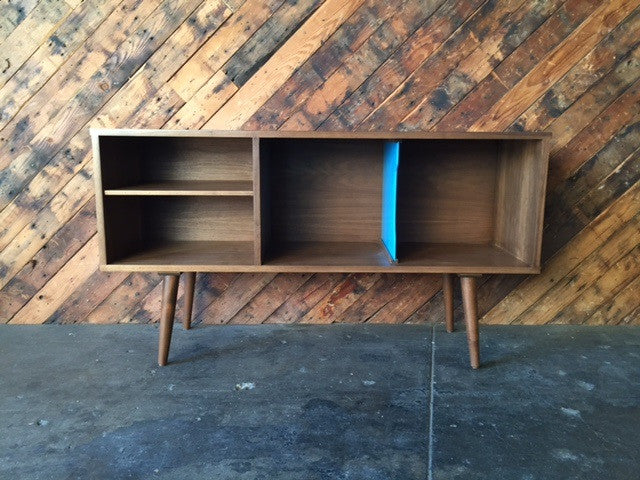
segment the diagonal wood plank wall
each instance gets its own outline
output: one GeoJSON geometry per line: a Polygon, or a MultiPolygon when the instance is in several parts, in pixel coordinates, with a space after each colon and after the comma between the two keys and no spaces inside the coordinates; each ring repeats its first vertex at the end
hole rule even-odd
{"type": "MultiPolygon", "coordinates": [[[[158,275],[101,274],[97,269],[96,226],[88,127],[284,129],[288,130],[547,130],[553,132],[542,276],[489,276],[481,279],[479,302],[485,323],[640,323],[640,0],[465,0],[351,0],[0,0],[0,322],[18,323],[115,322],[155,322],[161,305],[158,275]]],[[[318,274],[282,275],[224,274],[199,277],[195,309],[196,320],[209,323],[344,322],[429,322],[444,318],[439,277],[426,275],[318,274]]]]}

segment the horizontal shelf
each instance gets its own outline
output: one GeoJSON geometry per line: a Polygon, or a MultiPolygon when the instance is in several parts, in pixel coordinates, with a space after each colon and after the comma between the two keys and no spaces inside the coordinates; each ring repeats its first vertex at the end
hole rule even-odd
{"type": "Polygon", "coordinates": [[[538,270],[499,248],[491,245],[459,244],[404,243],[399,245],[399,262],[395,263],[391,261],[381,242],[288,242],[281,244],[269,257],[261,269],[269,271],[365,272],[430,273],[460,273],[479,274],[500,272],[505,273],[532,273],[538,270]]]}
{"type": "Polygon", "coordinates": [[[492,245],[438,243],[402,243],[399,247],[402,267],[420,267],[426,265],[435,269],[439,272],[448,273],[531,273],[537,270],[504,250],[492,245]]]}
{"type": "Polygon", "coordinates": [[[534,273],[538,270],[497,247],[489,245],[405,243],[399,245],[400,262],[392,263],[381,242],[289,242],[280,244],[277,250],[272,252],[261,266],[253,263],[254,248],[252,242],[220,242],[186,241],[154,246],[104,266],[105,271],[181,272],[186,271],[209,272],[366,272],[486,274],[491,273],[534,273]]]}
{"type": "Polygon", "coordinates": [[[148,271],[171,272],[194,271],[210,271],[212,266],[229,267],[221,269],[226,271],[245,270],[248,266],[253,267],[253,259],[254,251],[253,242],[211,241],[182,241],[150,246],[143,251],[135,253],[105,266],[104,269],[110,271],[148,271]]]}
{"type": "Polygon", "coordinates": [[[264,265],[268,267],[274,266],[281,267],[299,267],[303,269],[317,269],[326,268],[332,271],[348,270],[352,267],[366,267],[389,268],[393,265],[381,242],[287,242],[278,245],[276,250],[271,253],[264,265]]]}
{"type": "Polygon", "coordinates": [[[104,193],[108,196],[253,196],[253,185],[251,181],[221,181],[174,181],[147,183],[114,189],[106,189],[104,193]]]}

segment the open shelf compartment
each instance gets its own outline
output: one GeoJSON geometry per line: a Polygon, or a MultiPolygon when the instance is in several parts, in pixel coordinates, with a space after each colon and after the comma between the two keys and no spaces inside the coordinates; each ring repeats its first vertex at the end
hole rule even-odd
{"type": "Polygon", "coordinates": [[[253,200],[249,197],[174,197],[170,196],[140,197],[113,196],[104,198],[105,252],[105,263],[109,270],[170,271],[200,271],[211,265],[229,266],[227,267],[254,265],[253,200]]]}
{"type": "Polygon", "coordinates": [[[540,239],[546,172],[546,160],[542,154],[542,140],[501,140],[436,140],[422,141],[410,140],[402,142],[398,175],[398,248],[399,264],[406,266],[428,265],[454,269],[461,273],[519,272],[536,271],[539,265],[540,239]]]}
{"type": "Polygon", "coordinates": [[[261,139],[260,145],[263,264],[267,266],[295,267],[312,267],[326,266],[342,270],[346,267],[389,266],[391,262],[381,241],[382,193],[382,141],[365,139],[274,139],[261,139]]]}
{"type": "Polygon", "coordinates": [[[539,265],[540,238],[546,171],[542,140],[467,139],[391,140],[365,139],[261,139],[260,153],[261,177],[262,264],[269,267],[350,270],[387,269],[391,271],[423,271],[469,273],[511,272],[516,273],[535,272],[539,265]]]}
{"type": "Polygon", "coordinates": [[[162,195],[185,196],[253,196],[252,138],[175,137],[113,136],[100,137],[100,146],[102,185],[105,196],[145,196],[162,195]]]}

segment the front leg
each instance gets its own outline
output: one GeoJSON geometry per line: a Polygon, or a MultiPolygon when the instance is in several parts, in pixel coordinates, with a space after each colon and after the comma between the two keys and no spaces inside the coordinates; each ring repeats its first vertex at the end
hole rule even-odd
{"type": "Polygon", "coordinates": [[[176,303],[178,287],[179,274],[172,273],[170,274],[164,274],[163,283],[162,303],[160,323],[158,361],[159,366],[165,366],[167,363],[172,333],[176,303]]]}
{"type": "Polygon", "coordinates": [[[477,281],[476,276],[460,275],[465,317],[467,338],[469,347],[470,362],[473,369],[477,369],[480,365],[479,350],[479,334],[477,312],[477,281]]]}

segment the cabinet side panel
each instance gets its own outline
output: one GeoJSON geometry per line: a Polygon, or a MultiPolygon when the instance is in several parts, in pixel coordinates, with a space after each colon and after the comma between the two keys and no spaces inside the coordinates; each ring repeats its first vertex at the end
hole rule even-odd
{"type": "Polygon", "coordinates": [[[135,138],[127,137],[106,136],[108,137],[98,137],[99,144],[101,171],[101,182],[102,186],[105,190],[122,187],[139,183],[144,175],[144,169],[141,163],[140,140],[135,138]]]}
{"type": "Polygon", "coordinates": [[[106,197],[104,200],[104,222],[105,254],[105,264],[109,264],[117,261],[137,251],[142,246],[142,228],[141,221],[142,217],[141,202],[141,198],[131,197],[106,197]]]}
{"type": "Polygon", "coordinates": [[[497,245],[531,266],[539,267],[540,248],[547,168],[548,161],[544,141],[540,140],[519,141],[519,140],[501,142],[499,153],[499,160],[496,199],[496,222],[494,238],[497,245]]]}
{"type": "Polygon", "coordinates": [[[104,219],[104,196],[102,182],[101,162],[100,155],[100,136],[93,134],[91,135],[93,159],[93,171],[95,190],[97,229],[99,245],[99,257],[100,265],[105,265],[107,261],[106,256],[105,230],[104,219]]]}
{"type": "Polygon", "coordinates": [[[104,196],[104,189],[137,181],[140,175],[137,149],[131,139],[111,136],[104,137],[94,134],[92,140],[94,159],[94,168],[97,222],[99,240],[100,264],[104,265],[114,262],[136,250],[140,246],[141,236],[140,213],[140,202],[135,199],[116,199],[104,196]]]}

